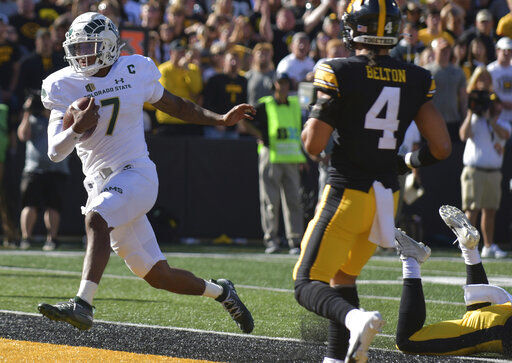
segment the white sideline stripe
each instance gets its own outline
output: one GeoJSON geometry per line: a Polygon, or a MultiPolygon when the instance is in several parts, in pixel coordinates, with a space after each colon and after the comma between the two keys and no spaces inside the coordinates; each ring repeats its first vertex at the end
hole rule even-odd
{"type": "MultiPolygon", "coordinates": [[[[188,328],[163,326],[131,323],[116,322],[101,320],[96,320],[94,321],[113,325],[146,328],[160,329],[198,333],[222,336],[229,336],[253,339],[260,339],[277,341],[290,342],[304,343],[304,340],[293,338],[273,337],[236,333],[211,331],[188,328]]],[[[478,361],[499,363],[504,362],[511,362],[507,360],[488,358],[483,358],[463,356],[450,356],[450,358],[471,359],[478,361]]],[[[41,317],[41,314],[22,312],[18,311],[0,310],[0,313],[41,317]]],[[[375,348],[372,347],[371,350],[376,350],[386,352],[399,352],[395,349],[375,348]]],[[[377,336],[387,338],[395,338],[395,335],[385,334],[377,334],[377,336]]]]}
{"type": "MultiPolygon", "coordinates": [[[[2,266],[0,264],[0,270],[31,272],[50,273],[73,276],[81,276],[81,272],[42,269],[18,267],[2,266]]],[[[293,293],[294,291],[290,289],[267,287],[265,287],[250,285],[237,284],[236,287],[242,288],[275,292],[289,293],[293,293]]],[[[389,284],[400,285],[403,283],[399,280],[395,281],[387,280],[362,280],[357,282],[360,284],[389,284]]],[[[379,296],[371,295],[359,295],[363,298],[397,301],[400,301],[400,297],[379,296]]],[[[106,278],[139,280],[141,279],[135,276],[125,276],[119,275],[105,274],[102,276],[106,278]]],[[[428,303],[451,305],[464,305],[463,303],[434,300],[424,300],[428,303]]]]}
{"type": "MultiPolygon", "coordinates": [[[[250,253],[213,253],[203,252],[205,253],[194,252],[190,253],[186,252],[166,252],[163,254],[167,257],[209,258],[222,259],[240,259],[259,260],[267,262],[277,262],[274,260],[297,260],[298,256],[294,255],[278,254],[250,253]]],[[[86,251],[48,251],[34,250],[24,251],[12,249],[14,250],[0,250],[0,255],[14,255],[53,256],[57,257],[64,256],[83,256],[86,251]]],[[[463,260],[459,257],[450,257],[430,256],[429,261],[461,262],[463,260]]],[[[389,262],[398,261],[398,257],[394,255],[392,256],[377,256],[372,256],[371,260],[376,261],[385,261],[389,262]]],[[[496,263],[500,263],[508,261],[512,261],[512,257],[508,257],[503,259],[485,259],[485,264],[496,263]]]]}

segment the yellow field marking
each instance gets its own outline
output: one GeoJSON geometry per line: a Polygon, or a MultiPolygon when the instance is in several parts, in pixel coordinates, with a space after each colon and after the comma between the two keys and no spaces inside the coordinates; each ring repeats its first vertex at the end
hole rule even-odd
{"type": "Polygon", "coordinates": [[[80,347],[23,341],[4,339],[0,338],[0,361],[14,362],[25,361],[82,362],[163,362],[190,363],[209,362],[211,361],[178,358],[156,355],[142,354],[85,347],[80,347]]]}

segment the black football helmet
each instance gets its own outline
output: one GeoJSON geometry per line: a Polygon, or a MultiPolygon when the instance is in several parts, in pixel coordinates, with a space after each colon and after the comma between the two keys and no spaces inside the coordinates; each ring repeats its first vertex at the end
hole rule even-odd
{"type": "Polygon", "coordinates": [[[346,46],[353,48],[354,43],[386,47],[393,47],[398,41],[398,34],[400,30],[401,20],[401,12],[394,0],[351,0],[343,17],[344,26],[343,37],[346,46]]]}

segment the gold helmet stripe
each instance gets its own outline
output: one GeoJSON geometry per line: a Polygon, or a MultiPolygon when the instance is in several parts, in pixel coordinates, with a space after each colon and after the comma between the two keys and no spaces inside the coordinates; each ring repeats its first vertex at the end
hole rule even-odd
{"type": "Polygon", "coordinates": [[[377,36],[384,36],[384,32],[386,17],[387,16],[386,9],[386,0],[379,0],[379,12],[378,23],[377,36]]]}
{"type": "Polygon", "coordinates": [[[351,13],[352,9],[352,6],[355,0],[351,0],[348,6],[347,7],[346,13],[347,11],[347,13],[351,13]]]}

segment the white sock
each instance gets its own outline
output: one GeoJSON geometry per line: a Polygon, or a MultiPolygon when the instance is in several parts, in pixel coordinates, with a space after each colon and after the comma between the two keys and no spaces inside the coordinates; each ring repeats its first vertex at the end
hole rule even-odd
{"type": "Polygon", "coordinates": [[[214,299],[220,296],[223,292],[223,287],[214,283],[205,280],[205,289],[202,295],[208,297],[214,298],[214,299]]]}
{"type": "Polygon", "coordinates": [[[361,325],[362,315],[364,315],[364,311],[356,308],[349,311],[350,312],[346,315],[344,324],[346,328],[352,331],[359,329],[361,325]]]}
{"type": "Polygon", "coordinates": [[[481,257],[478,248],[472,249],[468,249],[464,246],[460,244],[460,248],[462,252],[462,255],[464,259],[466,265],[473,265],[477,264],[481,262],[481,257]]]}
{"type": "Polygon", "coordinates": [[[402,264],[403,278],[421,278],[421,274],[420,265],[417,260],[411,257],[406,257],[406,258],[402,260],[402,264]]]}
{"type": "Polygon", "coordinates": [[[89,280],[81,280],[80,286],[78,291],[77,296],[91,305],[96,291],[98,287],[98,284],[93,282],[89,280]]]}

